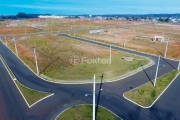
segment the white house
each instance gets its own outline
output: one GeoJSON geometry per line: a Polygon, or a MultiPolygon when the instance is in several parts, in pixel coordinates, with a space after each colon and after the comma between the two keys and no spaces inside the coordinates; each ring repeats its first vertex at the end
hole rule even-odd
{"type": "Polygon", "coordinates": [[[152,41],[158,41],[163,42],[164,41],[164,37],[160,36],[157,36],[153,37],[152,41]]]}

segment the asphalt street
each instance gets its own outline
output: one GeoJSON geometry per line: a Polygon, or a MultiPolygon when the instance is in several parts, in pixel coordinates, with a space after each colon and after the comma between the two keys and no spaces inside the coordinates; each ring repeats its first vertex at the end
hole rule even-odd
{"type": "MultiPolygon", "coordinates": [[[[92,92],[92,84],[77,85],[77,84],[72,85],[64,84],[58,84],[49,82],[42,80],[29,70],[9,49],[4,45],[0,41],[0,53],[3,57],[11,69],[18,80],[24,85],[37,90],[54,93],[56,94],[42,101],[34,106],[30,108],[27,107],[21,96],[18,92],[16,87],[1,63],[0,64],[1,69],[0,70],[1,75],[0,80],[1,86],[2,84],[0,95],[0,103],[3,107],[0,111],[0,116],[4,119],[9,118],[14,115],[14,119],[22,120],[26,119],[39,120],[53,120],[59,113],[68,108],[74,105],[83,104],[92,104],[92,96],[85,97],[84,94],[92,92]],[[12,112],[7,112],[10,110],[12,112]],[[6,82],[3,81],[10,81],[6,82]]],[[[136,87],[153,79],[155,75],[156,64],[136,74],[119,81],[108,83],[96,84],[97,91],[99,88],[103,88],[103,91],[99,92],[96,98],[97,104],[106,107],[117,115],[125,120],[180,120],[180,114],[177,113],[180,109],[179,104],[180,98],[176,97],[180,94],[178,91],[180,90],[179,85],[180,79],[179,75],[174,82],[160,98],[150,109],[145,109],[138,106],[128,101],[122,96],[124,92],[130,90],[130,87],[136,87]]],[[[173,70],[177,68],[178,62],[171,60],[165,59],[161,59],[159,68],[158,77],[173,70]]],[[[145,54],[125,49],[112,46],[112,48],[123,51],[148,57],[157,62],[158,57],[145,54]]],[[[83,41],[107,47],[109,48],[109,45],[99,43],[69,36],[63,35],[64,36],[83,41]]]]}

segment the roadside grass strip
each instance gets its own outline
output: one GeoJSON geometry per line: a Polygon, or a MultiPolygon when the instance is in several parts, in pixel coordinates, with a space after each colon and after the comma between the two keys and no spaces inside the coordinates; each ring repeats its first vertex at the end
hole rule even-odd
{"type": "Polygon", "coordinates": [[[165,91],[174,80],[179,74],[179,71],[175,70],[173,71],[168,73],[162,76],[157,79],[156,86],[154,87],[152,83],[154,83],[154,79],[152,82],[148,82],[136,88],[133,88],[129,91],[125,93],[124,94],[123,96],[130,101],[142,107],[147,108],[151,107],[156,101],[165,91]]]}
{"type": "Polygon", "coordinates": [[[16,81],[14,81],[20,92],[25,100],[29,107],[31,107],[42,100],[53,95],[55,94],[53,92],[53,94],[45,92],[37,91],[26,87],[19,82],[18,81],[17,79],[16,81]]]}
{"type": "MultiPolygon", "coordinates": [[[[68,109],[59,115],[56,119],[57,120],[92,120],[92,105],[78,105],[80,106],[75,106],[71,108],[68,109]]],[[[96,119],[99,120],[121,120],[121,119],[106,109],[100,106],[98,106],[97,114],[96,119]]]]}
{"type": "Polygon", "coordinates": [[[41,101],[53,95],[54,95],[54,93],[50,93],[38,91],[31,89],[25,86],[18,82],[18,81],[13,73],[4,59],[0,53],[0,59],[4,65],[10,76],[18,89],[20,93],[25,101],[29,108],[41,101]]]}

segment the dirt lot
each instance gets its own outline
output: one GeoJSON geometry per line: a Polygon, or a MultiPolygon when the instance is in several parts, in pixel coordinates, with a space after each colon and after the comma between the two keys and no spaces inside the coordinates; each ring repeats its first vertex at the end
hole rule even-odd
{"type": "MultiPolygon", "coordinates": [[[[0,34],[20,34],[25,33],[25,28],[21,27],[0,27],[0,34]]],[[[32,28],[26,28],[26,33],[31,33],[38,32],[40,31],[32,28]]]]}
{"type": "MultiPolygon", "coordinates": [[[[79,31],[75,33],[76,36],[81,37],[92,40],[94,40],[106,43],[111,43],[115,45],[124,46],[126,40],[126,47],[140,51],[141,51],[157,55],[161,55],[164,56],[166,46],[167,42],[154,42],[153,43],[152,38],[155,36],[162,36],[164,35],[166,41],[169,39],[171,41],[178,41],[176,42],[169,42],[168,48],[167,57],[174,59],[180,59],[180,46],[179,48],[180,42],[180,34],[166,33],[172,30],[170,29],[173,26],[162,26],[162,23],[161,26],[155,25],[142,26],[138,27],[138,26],[133,27],[119,28],[110,29],[106,30],[108,32],[104,32],[104,29],[101,34],[90,34],[89,31],[79,31]],[[159,31],[157,30],[158,26],[160,28],[159,31]]],[[[174,29],[173,30],[175,30],[171,32],[178,32],[178,30],[174,29]]],[[[175,25],[175,28],[180,27],[177,24],[177,27],[175,25]]],[[[70,33],[70,35],[75,35],[72,33],[70,33]]]]}

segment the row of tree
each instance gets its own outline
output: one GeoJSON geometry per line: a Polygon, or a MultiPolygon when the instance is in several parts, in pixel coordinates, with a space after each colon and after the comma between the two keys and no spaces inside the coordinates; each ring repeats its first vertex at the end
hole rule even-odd
{"type": "MultiPolygon", "coordinates": [[[[0,20],[7,19],[19,19],[32,18],[36,18],[40,15],[43,15],[41,14],[28,14],[21,12],[20,12],[16,15],[5,15],[7,16],[2,15],[0,16],[0,20]]],[[[51,15],[49,14],[43,14],[46,15],[51,15]]]]}

